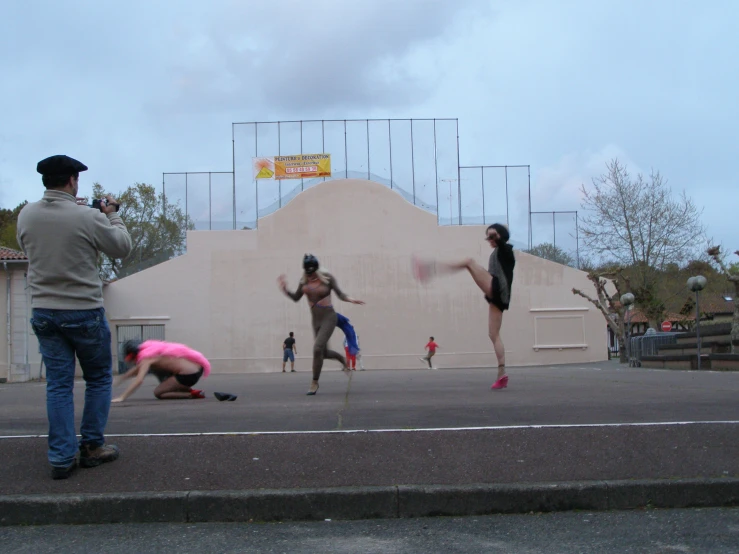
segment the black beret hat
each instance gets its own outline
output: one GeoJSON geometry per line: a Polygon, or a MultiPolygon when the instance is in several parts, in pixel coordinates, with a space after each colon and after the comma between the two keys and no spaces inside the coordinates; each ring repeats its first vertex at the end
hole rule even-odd
{"type": "Polygon", "coordinates": [[[77,160],[65,155],[55,155],[38,162],[37,167],[37,172],[43,175],[62,175],[70,173],[77,173],[88,170],[88,167],[77,160]]]}

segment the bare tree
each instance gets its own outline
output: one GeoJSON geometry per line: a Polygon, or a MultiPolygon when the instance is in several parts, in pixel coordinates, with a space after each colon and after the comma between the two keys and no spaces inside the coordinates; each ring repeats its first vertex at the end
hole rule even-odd
{"type": "Polygon", "coordinates": [[[579,289],[573,288],[572,293],[586,299],[596,307],[603,315],[607,324],[619,341],[619,355],[621,363],[626,363],[625,334],[625,309],[619,301],[621,294],[630,287],[628,277],[619,272],[609,273],[600,273],[590,272],[587,277],[595,287],[596,295],[595,299],[579,289]],[[609,294],[607,288],[609,281],[615,287],[615,294],[609,294]]]}
{"type": "MultiPolygon", "coordinates": [[[[733,298],[734,309],[732,322],[731,335],[732,342],[731,349],[732,354],[736,353],[736,347],[739,342],[739,271],[735,271],[736,264],[727,265],[722,255],[720,246],[715,246],[708,249],[707,253],[718,266],[725,277],[734,285],[735,291],[733,298]]],[[[739,250],[734,252],[739,257],[739,250]]]]}
{"type": "Polygon", "coordinates": [[[646,180],[640,173],[633,179],[625,167],[616,159],[607,164],[607,173],[593,180],[592,188],[582,187],[584,215],[580,229],[586,252],[598,258],[615,260],[622,268],[628,269],[636,302],[655,328],[665,313],[665,300],[658,287],[661,272],[669,264],[680,264],[693,256],[705,234],[705,229],[700,220],[701,213],[684,192],[674,200],[666,182],[658,172],[652,172],[646,180]]]}

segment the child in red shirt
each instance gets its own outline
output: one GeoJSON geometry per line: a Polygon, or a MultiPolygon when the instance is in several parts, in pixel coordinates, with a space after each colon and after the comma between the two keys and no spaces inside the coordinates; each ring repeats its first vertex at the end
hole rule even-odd
{"type": "Polygon", "coordinates": [[[440,346],[434,342],[434,337],[432,336],[429,341],[425,347],[428,351],[427,357],[420,358],[422,362],[427,362],[430,369],[438,369],[433,367],[431,362],[431,358],[435,355],[436,350],[440,346]]]}

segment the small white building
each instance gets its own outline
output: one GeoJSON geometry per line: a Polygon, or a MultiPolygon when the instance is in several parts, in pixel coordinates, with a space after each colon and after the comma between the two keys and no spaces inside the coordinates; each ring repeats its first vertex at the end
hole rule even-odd
{"type": "Polygon", "coordinates": [[[0,309],[2,316],[0,324],[0,382],[21,382],[45,376],[37,339],[30,325],[31,311],[31,298],[27,283],[28,258],[21,252],[0,246],[0,309]]]}

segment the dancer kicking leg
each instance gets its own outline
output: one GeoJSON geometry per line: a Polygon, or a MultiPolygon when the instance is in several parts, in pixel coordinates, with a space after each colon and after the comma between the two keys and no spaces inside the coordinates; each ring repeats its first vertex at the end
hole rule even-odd
{"type": "Polygon", "coordinates": [[[455,263],[443,263],[432,261],[422,261],[414,258],[413,263],[414,275],[420,282],[426,282],[435,276],[447,275],[467,270],[483,294],[489,305],[489,315],[488,330],[490,339],[493,345],[498,363],[498,378],[491,388],[500,389],[507,387],[508,379],[505,368],[505,349],[500,335],[504,310],[509,309],[515,261],[513,249],[508,243],[510,236],[508,229],[504,225],[495,223],[487,228],[485,239],[493,249],[489,259],[489,266],[487,270],[471,258],[455,263]]]}

